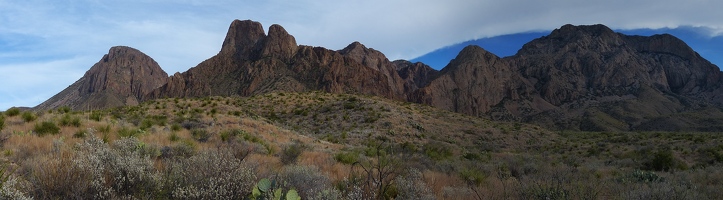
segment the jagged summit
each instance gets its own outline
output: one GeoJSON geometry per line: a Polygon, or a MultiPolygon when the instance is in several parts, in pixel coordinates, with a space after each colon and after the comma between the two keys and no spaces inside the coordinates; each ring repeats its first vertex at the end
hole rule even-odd
{"type": "Polygon", "coordinates": [[[276,91],[287,91],[296,92],[314,90],[320,90],[336,93],[355,93],[375,95],[401,100],[405,99],[403,91],[404,80],[399,78],[392,63],[380,52],[364,47],[358,42],[361,51],[345,52],[331,50],[319,47],[299,46],[294,39],[282,26],[276,24],[269,26],[269,35],[265,34],[260,23],[248,20],[242,21],[236,20],[232,22],[220,53],[185,72],[174,76],[165,85],[148,95],[148,99],[168,97],[196,97],[214,95],[228,96],[233,95],[246,96],[276,91]]]}
{"type": "Polygon", "coordinates": [[[257,43],[266,36],[263,27],[261,23],[249,20],[234,20],[231,24],[229,28],[226,36],[223,43],[221,51],[222,54],[234,54],[243,58],[249,57],[255,48],[257,43]]]}
{"type": "Polygon", "coordinates": [[[68,106],[73,109],[79,110],[107,108],[128,105],[136,105],[141,101],[142,97],[165,83],[167,75],[154,60],[147,55],[136,49],[124,46],[111,47],[107,55],[103,56],[101,60],[90,68],[80,79],[67,88],[36,107],[34,109],[45,110],[52,109],[63,106],[68,106]]]}

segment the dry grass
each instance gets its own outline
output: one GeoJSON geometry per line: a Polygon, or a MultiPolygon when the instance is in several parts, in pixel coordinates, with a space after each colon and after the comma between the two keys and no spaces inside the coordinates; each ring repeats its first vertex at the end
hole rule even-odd
{"type": "MultiPolygon", "coordinates": [[[[84,142],[93,135],[109,144],[122,140],[119,131],[128,130],[139,140],[142,153],[152,159],[152,167],[160,172],[168,170],[170,160],[183,159],[206,151],[228,151],[252,169],[257,178],[274,178],[294,164],[284,165],[280,159],[285,147],[297,143],[305,147],[295,163],[300,166],[312,166],[340,189],[331,195],[354,196],[359,192],[350,187],[360,182],[353,176],[362,174],[360,167],[336,162],[335,155],[339,152],[358,152],[360,161],[374,162],[378,157],[373,148],[381,144],[388,146],[384,151],[394,156],[392,162],[401,164],[406,168],[418,168],[422,173],[422,179],[438,199],[476,199],[478,194],[485,199],[517,199],[566,197],[571,198],[616,199],[641,198],[681,191],[687,183],[695,186],[683,191],[683,199],[714,199],[716,192],[722,189],[720,164],[717,155],[723,154],[723,136],[716,133],[619,133],[551,132],[532,125],[500,122],[443,111],[427,106],[400,102],[374,97],[309,92],[305,93],[274,93],[246,98],[216,97],[197,99],[162,99],[144,103],[138,106],[99,111],[102,117],[99,121],[93,121],[89,112],[70,113],[80,118],[81,126],[62,126],[59,134],[41,136],[31,133],[36,122],[60,120],[63,114],[58,112],[38,114],[38,119],[27,124],[20,116],[6,117],[5,126],[1,133],[8,138],[2,143],[0,159],[16,163],[19,168],[15,175],[29,181],[37,187],[63,188],[50,180],[69,173],[65,167],[77,152],[73,147],[84,142]],[[623,178],[653,162],[651,156],[666,149],[670,150],[673,162],[685,167],[676,168],[671,172],[653,172],[667,181],[653,184],[660,189],[653,189],[650,182],[620,182],[623,178]],[[462,178],[461,172],[465,170],[472,170],[485,178],[477,185],[462,178]],[[164,120],[138,131],[152,116],[166,116],[164,120]],[[190,129],[202,129],[208,134],[208,139],[200,142],[190,129]],[[38,174],[45,179],[30,179],[30,174],[38,174]],[[84,137],[75,137],[80,130],[88,132],[84,137]],[[221,136],[232,131],[234,135],[221,136]]],[[[157,198],[169,197],[167,193],[160,191],[157,198]]]]}

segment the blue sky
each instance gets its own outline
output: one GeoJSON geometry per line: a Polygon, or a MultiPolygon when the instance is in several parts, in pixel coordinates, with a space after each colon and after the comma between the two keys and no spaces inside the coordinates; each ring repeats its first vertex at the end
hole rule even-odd
{"type": "Polygon", "coordinates": [[[261,22],[267,29],[271,24],[281,24],[300,44],[340,49],[355,41],[383,52],[391,59],[411,59],[443,47],[471,40],[518,33],[548,32],[565,24],[604,24],[616,30],[655,29],[690,27],[705,31],[695,33],[696,37],[720,38],[723,33],[723,14],[723,1],[703,0],[620,0],[598,1],[563,0],[534,1],[526,0],[456,0],[444,1],[422,0],[305,0],[293,1],[271,0],[71,0],[0,0],[0,111],[13,106],[34,106],[49,98],[77,80],[113,46],[121,45],[134,47],[153,57],[169,74],[185,71],[218,52],[230,22],[235,19],[250,19],[261,22]]]}

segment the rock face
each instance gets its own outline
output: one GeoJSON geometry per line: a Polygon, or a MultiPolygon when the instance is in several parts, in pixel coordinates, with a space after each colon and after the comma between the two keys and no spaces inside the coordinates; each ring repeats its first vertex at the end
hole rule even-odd
{"type": "Polygon", "coordinates": [[[99,109],[138,104],[142,97],[164,84],[167,77],[167,75],[154,60],[145,54],[133,48],[121,46],[111,48],[107,54],[87,71],[84,76],[70,86],[46,101],[34,108],[41,110],[55,109],[64,105],[76,110],[99,109]]]}
{"type": "Polygon", "coordinates": [[[170,97],[197,97],[214,95],[229,96],[236,95],[247,96],[277,91],[297,92],[319,90],[336,93],[353,93],[374,95],[401,100],[406,98],[403,91],[405,81],[396,73],[395,66],[380,52],[365,47],[356,41],[343,50],[335,51],[319,47],[297,46],[294,37],[290,35],[279,25],[272,25],[267,36],[258,22],[237,20],[232,23],[222,48],[218,54],[186,72],[170,77],[165,85],[148,95],[147,99],[170,97]]]}
{"type": "MultiPolygon", "coordinates": [[[[412,100],[453,111],[479,116],[490,116],[494,118],[518,120],[536,123],[555,128],[590,130],[634,130],[652,127],[649,119],[689,112],[697,112],[699,107],[710,105],[720,106],[721,86],[721,73],[718,68],[702,58],[682,41],[670,35],[658,35],[649,37],[621,35],[602,25],[582,26],[565,25],[550,34],[527,43],[516,55],[501,59],[477,47],[467,47],[426,86],[414,93],[412,100]]],[[[702,126],[703,121],[689,122],[686,126],[702,126]]]]}

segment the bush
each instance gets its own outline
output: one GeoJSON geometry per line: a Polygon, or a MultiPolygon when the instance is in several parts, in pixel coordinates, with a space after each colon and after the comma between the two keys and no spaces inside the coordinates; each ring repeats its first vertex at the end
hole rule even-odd
{"type": "Polygon", "coordinates": [[[345,164],[351,164],[356,163],[359,159],[359,153],[357,152],[343,152],[335,155],[334,157],[336,161],[345,164]]]}
{"type": "Polygon", "coordinates": [[[176,132],[181,130],[182,129],[181,125],[177,124],[173,124],[170,129],[172,130],[170,131],[176,132]]]}
{"type": "Polygon", "coordinates": [[[280,157],[281,162],[286,165],[291,164],[293,164],[297,162],[299,156],[303,153],[304,149],[304,145],[298,142],[295,142],[290,145],[286,146],[282,151],[280,157]]]}
{"type": "Polygon", "coordinates": [[[236,158],[228,151],[220,151],[209,150],[200,153],[187,159],[181,159],[171,162],[164,175],[168,183],[166,190],[171,192],[172,198],[177,199],[244,199],[253,186],[256,177],[251,168],[246,165],[236,158]]]}
{"type": "Polygon", "coordinates": [[[153,160],[146,154],[147,150],[141,142],[136,138],[123,138],[116,141],[110,146],[106,144],[101,140],[91,135],[91,137],[77,147],[78,151],[78,156],[74,161],[75,164],[93,178],[89,183],[93,199],[118,199],[118,196],[131,197],[141,199],[149,199],[155,195],[154,192],[159,191],[161,187],[160,177],[153,165],[153,160]]]}
{"type": "Polygon", "coordinates": [[[240,135],[243,135],[248,134],[243,131],[244,130],[233,129],[235,130],[230,130],[221,132],[220,134],[220,138],[223,142],[232,141],[233,141],[232,139],[240,135]]]}
{"type": "Polygon", "coordinates": [[[9,109],[5,112],[3,113],[9,117],[11,117],[16,116],[20,114],[20,110],[21,109],[14,107],[9,109]]]}
{"type": "Polygon", "coordinates": [[[396,186],[398,195],[395,199],[430,199],[435,199],[435,197],[431,190],[424,181],[422,177],[422,173],[418,169],[412,168],[407,171],[407,173],[396,178],[395,181],[396,186]]]}
{"type": "Polygon", "coordinates": [[[330,179],[322,173],[318,167],[314,166],[308,166],[290,165],[283,169],[281,173],[279,182],[283,182],[285,188],[294,188],[298,191],[299,195],[302,199],[340,199],[341,195],[340,191],[333,188],[330,179]]]}
{"type": "Polygon", "coordinates": [[[4,128],[5,123],[5,119],[4,115],[0,115],[0,130],[3,130],[4,128]]]}
{"type": "Polygon", "coordinates": [[[46,121],[41,123],[35,124],[33,131],[40,136],[42,136],[48,134],[56,134],[60,133],[60,129],[56,124],[51,121],[46,121]]]}
{"type": "Polygon", "coordinates": [[[453,154],[452,149],[448,146],[440,142],[430,142],[426,144],[425,144],[423,148],[426,155],[430,158],[434,160],[442,160],[450,158],[453,154]]]}
{"type": "Polygon", "coordinates": [[[142,130],[138,129],[133,129],[125,127],[121,127],[117,132],[118,136],[123,137],[136,137],[142,133],[142,130]]]}
{"type": "Polygon", "coordinates": [[[61,126],[67,126],[80,127],[81,125],[81,120],[80,118],[76,116],[72,116],[71,114],[67,113],[63,115],[64,116],[60,119],[59,124],[61,126]]]}
{"type": "Polygon", "coordinates": [[[59,107],[58,110],[59,113],[69,113],[71,111],[70,107],[66,106],[61,106],[63,107],[59,107]]]}
{"type": "Polygon", "coordinates": [[[103,117],[103,113],[99,112],[93,112],[91,113],[89,118],[92,120],[100,122],[103,117]]]}
{"type": "Polygon", "coordinates": [[[674,156],[672,150],[668,149],[664,150],[660,150],[655,153],[652,159],[644,163],[643,169],[647,170],[664,171],[668,171],[676,169],[684,170],[688,168],[685,163],[674,156]]]}
{"type": "Polygon", "coordinates": [[[29,181],[33,189],[33,196],[38,199],[91,199],[95,197],[91,193],[92,188],[90,183],[93,182],[93,178],[89,172],[84,170],[74,163],[73,157],[66,153],[59,156],[49,156],[38,161],[29,164],[30,172],[29,181]]]}
{"type": "Polygon", "coordinates": [[[28,111],[24,111],[26,112],[23,112],[21,118],[22,116],[22,119],[26,122],[31,122],[38,118],[37,117],[34,113],[28,111]]]}
{"type": "Polygon", "coordinates": [[[209,134],[207,130],[199,128],[191,130],[191,134],[194,139],[200,142],[207,142],[211,135],[209,134]]]}
{"type": "Polygon", "coordinates": [[[87,135],[87,131],[85,130],[81,130],[83,129],[76,131],[73,136],[75,138],[85,138],[87,135]]]}

